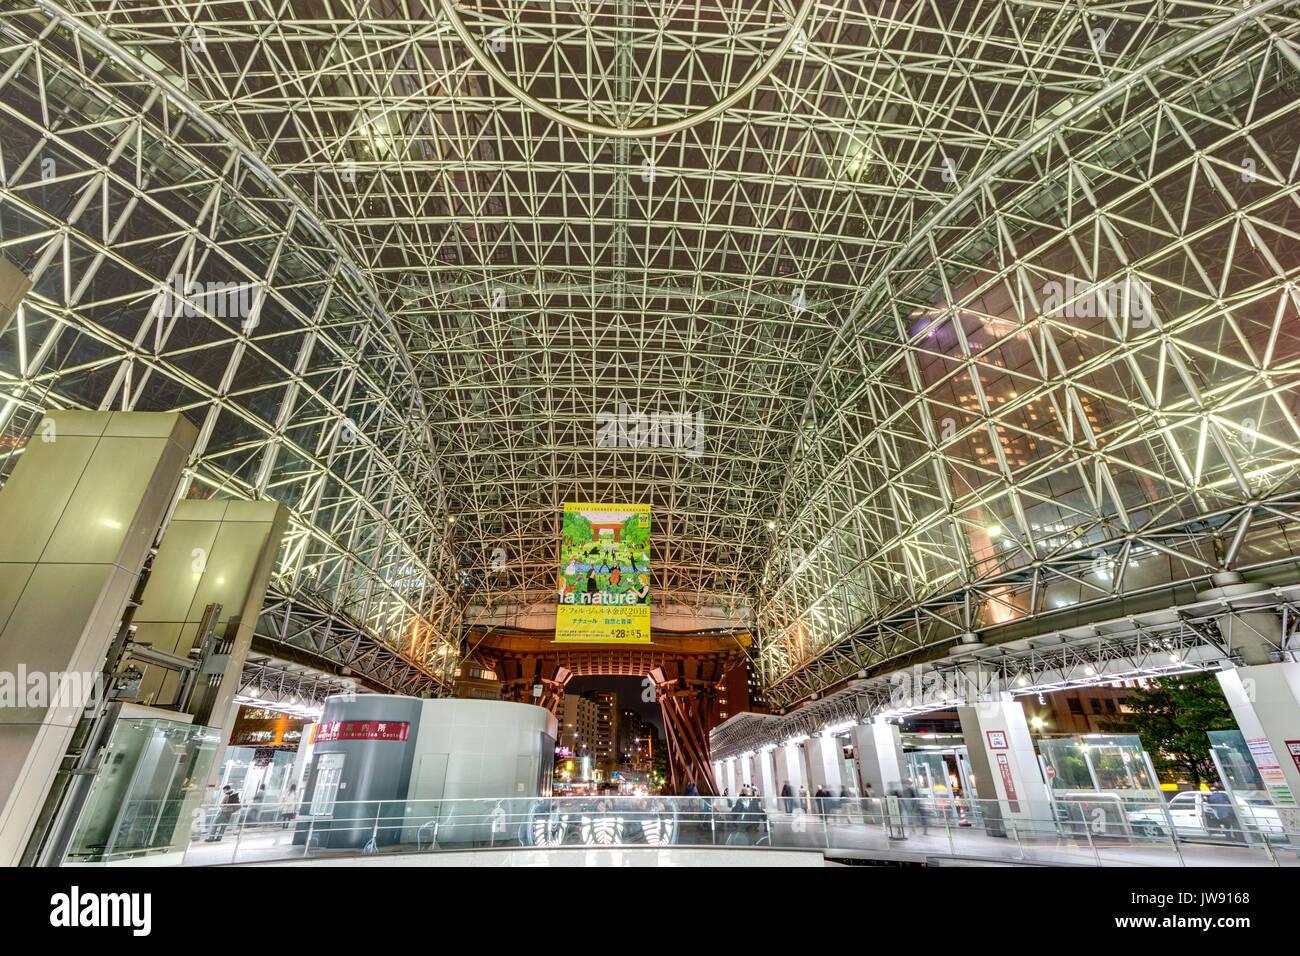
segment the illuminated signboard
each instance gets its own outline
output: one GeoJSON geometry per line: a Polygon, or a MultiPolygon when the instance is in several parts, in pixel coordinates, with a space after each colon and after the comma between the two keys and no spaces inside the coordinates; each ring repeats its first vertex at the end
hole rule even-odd
{"type": "Polygon", "coordinates": [[[650,506],[564,503],[556,631],[556,642],[650,643],[650,506]]]}
{"type": "Polygon", "coordinates": [[[384,721],[355,721],[344,721],[321,722],[316,725],[312,736],[315,743],[335,741],[367,740],[384,741],[407,741],[410,724],[406,722],[384,721]]]}

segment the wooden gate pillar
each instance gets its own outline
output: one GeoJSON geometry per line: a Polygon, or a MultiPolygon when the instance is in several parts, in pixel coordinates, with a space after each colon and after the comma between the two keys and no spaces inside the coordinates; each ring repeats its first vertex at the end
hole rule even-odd
{"type": "Polygon", "coordinates": [[[664,722],[670,783],[674,793],[682,794],[692,784],[701,796],[718,796],[718,788],[711,766],[707,725],[709,709],[722,676],[721,662],[712,659],[688,657],[651,669],[649,676],[654,683],[664,722]]]}
{"type": "Polygon", "coordinates": [[[501,657],[496,663],[502,680],[502,699],[517,702],[541,705],[554,715],[563,696],[565,687],[573,675],[568,669],[557,664],[555,660],[537,656],[501,657]],[[536,685],[542,685],[541,697],[535,697],[533,692],[536,685]]]}

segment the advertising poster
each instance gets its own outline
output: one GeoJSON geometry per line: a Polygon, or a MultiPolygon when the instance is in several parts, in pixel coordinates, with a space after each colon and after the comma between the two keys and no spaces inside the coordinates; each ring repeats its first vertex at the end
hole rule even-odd
{"type": "Polygon", "coordinates": [[[1245,740],[1261,777],[1275,804],[1284,807],[1294,807],[1296,803],[1294,796],[1286,783],[1285,776],[1268,740],[1264,737],[1245,740]]]}
{"type": "Polygon", "coordinates": [[[556,642],[617,643],[650,643],[650,506],[565,503],[563,516],[556,635],[556,642]]]}

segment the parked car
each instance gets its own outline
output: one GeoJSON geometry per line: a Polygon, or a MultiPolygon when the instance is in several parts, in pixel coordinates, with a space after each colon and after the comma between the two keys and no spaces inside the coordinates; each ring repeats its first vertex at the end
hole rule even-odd
{"type": "Polygon", "coordinates": [[[1127,816],[1135,834],[1158,837],[1167,836],[1170,820],[1179,839],[1206,838],[1220,838],[1243,841],[1246,832],[1263,833],[1270,840],[1286,839],[1284,826],[1280,813],[1264,798],[1254,800],[1220,791],[1184,791],[1175,795],[1164,809],[1153,807],[1129,812],[1127,816]]]}

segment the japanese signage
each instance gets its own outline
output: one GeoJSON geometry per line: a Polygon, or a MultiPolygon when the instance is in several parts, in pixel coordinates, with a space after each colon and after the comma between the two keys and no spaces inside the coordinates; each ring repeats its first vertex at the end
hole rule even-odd
{"type": "Polygon", "coordinates": [[[1010,812],[1019,813],[1018,795],[1008,757],[1005,753],[997,753],[996,758],[1004,790],[1008,803],[1010,812]]]}
{"type": "Polygon", "coordinates": [[[1287,740],[1284,743],[1296,767],[1297,771],[1300,771],[1300,740],[1287,740]]]}
{"type": "Polygon", "coordinates": [[[556,631],[556,642],[629,643],[650,643],[649,575],[650,571],[650,514],[649,505],[564,504],[556,631]]]}
{"type": "Polygon", "coordinates": [[[1261,777],[1275,804],[1279,806],[1294,807],[1296,803],[1293,795],[1286,783],[1284,774],[1267,739],[1262,737],[1245,740],[1261,777]]]}
{"type": "Polygon", "coordinates": [[[316,723],[312,736],[313,743],[336,741],[365,740],[401,741],[408,740],[409,722],[379,721],[333,721],[316,723]]]}

